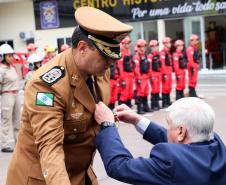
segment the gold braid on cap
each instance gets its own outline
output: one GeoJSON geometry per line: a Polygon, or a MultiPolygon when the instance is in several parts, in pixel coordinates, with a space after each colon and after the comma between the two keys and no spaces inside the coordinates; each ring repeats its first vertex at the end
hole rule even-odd
{"type": "Polygon", "coordinates": [[[118,54],[110,50],[110,47],[107,47],[106,45],[106,47],[103,45],[99,43],[96,43],[96,44],[100,50],[107,54],[109,56],[116,59],[121,58],[121,52],[118,54]]]}
{"type": "Polygon", "coordinates": [[[88,38],[94,41],[94,42],[101,43],[99,44],[104,45],[110,47],[118,47],[121,45],[119,44],[112,44],[105,42],[90,35],[88,35],[88,38]]]}
{"type": "Polygon", "coordinates": [[[121,52],[118,54],[111,50],[110,48],[112,47],[116,48],[120,47],[120,44],[113,44],[107,43],[94,37],[90,35],[88,35],[88,38],[95,42],[96,45],[99,49],[112,58],[116,59],[121,58],[121,52]]]}

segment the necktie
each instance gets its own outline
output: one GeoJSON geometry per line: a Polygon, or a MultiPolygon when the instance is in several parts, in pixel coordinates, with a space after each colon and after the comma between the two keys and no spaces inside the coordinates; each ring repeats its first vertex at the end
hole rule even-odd
{"type": "Polygon", "coordinates": [[[94,99],[97,104],[98,102],[98,100],[95,88],[94,83],[92,76],[89,76],[87,80],[86,79],[86,83],[94,99]]]}

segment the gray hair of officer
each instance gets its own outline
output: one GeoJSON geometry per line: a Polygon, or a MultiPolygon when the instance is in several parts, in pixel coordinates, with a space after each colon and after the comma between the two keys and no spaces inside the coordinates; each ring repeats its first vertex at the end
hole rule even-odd
{"type": "Polygon", "coordinates": [[[213,129],[215,118],[215,113],[213,109],[205,102],[199,98],[193,97],[188,97],[186,98],[182,98],[178,100],[169,107],[168,108],[169,113],[168,115],[169,117],[172,121],[173,127],[176,127],[182,125],[186,127],[188,132],[188,136],[191,142],[197,142],[208,141],[212,139],[213,139],[213,129]]]}

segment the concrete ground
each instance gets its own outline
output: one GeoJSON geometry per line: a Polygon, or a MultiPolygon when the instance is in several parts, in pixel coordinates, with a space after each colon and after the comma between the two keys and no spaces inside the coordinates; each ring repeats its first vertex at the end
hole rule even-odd
{"type": "MultiPolygon", "coordinates": [[[[214,129],[221,137],[226,145],[226,126],[225,122],[226,118],[226,114],[225,110],[226,104],[226,73],[222,73],[220,74],[202,74],[199,76],[199,80],[197,89],[197,93],[208,103],[213,107],[216,113],[216,120],[214,129]]],[[[136,130],[132,125],[121,123],[119,128],[119,132],[125,146],[130,150],[134,157],[143,156],[148,158],[152,145],[142,139],[142,137],[136,130]]],[[[94,169],[97,176],[99,180],[99,185],[121,185],[126,184],[112,179],[108,177],[104,169],[103,164],[100,157],[98,152],[95,157],[94,164],[94,169]]],[[[7,169],[8,164],[11,157],[11,154],[0,153],[0,185],[4,185],[7,169]]],[[[145,114],[146,117],[156,122],[160,122],[164,127],[165,123],[165,118],[164,120],[165,111],[163,110],[157,111],[159,112],[145,114]]],[[[173,90],[172,96],[172,100],[174,100],[174,96],[175,92],[173,90]]]]}

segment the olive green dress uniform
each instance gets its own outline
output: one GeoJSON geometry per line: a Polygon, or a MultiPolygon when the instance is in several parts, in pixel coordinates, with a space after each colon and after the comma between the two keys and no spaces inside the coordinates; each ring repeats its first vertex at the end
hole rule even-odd
{"type": "Polygon", "coordinates": [[[19,95],[19,76],[16,71],[15,67],[11,65],[0,64],[0,83],[1,105],[1,112],[0,133],[0,147],[3,148],[14,148],[14,144],[19,130],[20,121],[21,105],[19,95]]]}
{"type": "MultiPolygon", "coordinates": [[[[98,130],[97,125],[92,117],[95,107],[95,101],[86,84],[84,78],[76,67],[72,49],[68,49],[67,51],[56,57],[40,69],[35,72],[26,87],[25,94],[25,99],[22,117],[22,125],[17,144],[8,172],[7,185],[45,184],[54,185],[74,185],[85,184],[85,175],[88,174],[93,184],[97,184],[96,178],[90,166],[95,150],[93,140],[98,130]],[[56,66],[60,69],[62,73],[58,81],[51,85],[44,82],[40,77],[44,74],[48,74],[48,71],[55,68],[56,66]],[[41,93],[50,97],[48,102],[41,104],[37,98],[41,93]]],[[[107,104],[110,92],[109,85],[109,71],[102,77],[96,77],[97,91],[101,99],[107,104]]]]}

